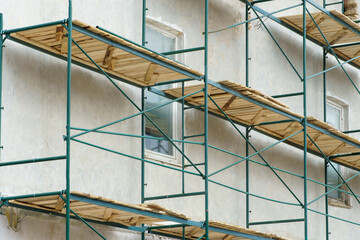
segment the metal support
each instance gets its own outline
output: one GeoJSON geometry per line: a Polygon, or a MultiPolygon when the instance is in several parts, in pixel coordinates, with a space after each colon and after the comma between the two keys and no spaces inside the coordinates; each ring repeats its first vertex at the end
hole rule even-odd
{"type": "Polygon", "coordinates": [[[302,10],[303,16],[303,77],[303,117],[304,115],[303,125],[304,129],[303,130],[303,138],[304,150],[303,154],[304,176],[304,198],[303,202],[304,216],[304,240],[308,240],[308,221],[307,198],[307,163],[307,124],[308,126],[307,119],[307,82],[306,75],[307,77],[306,64],[306,10],[306,4],[307,0],[303,0],[303,12],[302,10]]]}
{"type": "MultiPolygon", "coordinates": [[[[143,113],[141,116],[141,137],[142,135],[141,142],[141,158],[144,159],[145,159],[145,137],[144,139],[145,133],[145,118],[143,113]]],[[[145,162],[143,161],[141,161],[141,203],[143,204],[145,201],[145,162]]],[[[142,88],[141,91],[141,109],[144,113],[145,109],[145,88],[142,88]]],[[[145,232],[142,232],[141,235],[142,240],[145,240],[145,232]]],[[[145,32],[143,28],[143,45],[145,42],[145,32]]],[[[144,1],[143,7],[145,4],[146,0],[142,0],[144,1]]],[[[143,16],[143,20],[145,17],[146,16],[143,16]]],[[[144,225],[141,226],[144,227],[144,225]]]]}
{"type": "Polygon", "coordinates": [[[271,224],[286,223],[297,222],[301,222],[305,220],[302,218],[300,219],[293,219],[277,220],[269,221],[253,222],[249,223],[249,225],[260,225],[271,224]]]}
{"type": "MultiPolygon", "coordinates": [[[[245,10],[245,18],[246,22],[245,27],[245,83],[246,87],[249,87],[249,35],[249,22],[248,24],[249,17],[249,13],[250,7],[249,9],[248,3],[246,3],[245,10]]],[[[246,227],[248,228],[250,227],[249,222],[250,224],[250,195],[246,193],[246,210],[245,208],[246,214],[246,227]]],[[[250,191],[250,180],[249,163],[249,159],[247,158],[246,161],[246,170],[245,168],[246,174],[246,184],[246,192],[249,193],[250,191]]],[[[250,137],[249,133],[250,133],[251,128],[250,127],[246,127],[246,136],[245,136],[248,140],[246,142],[245,149],[246,147],[246,152],[245,156],[249,157],[249,144],[248,142],[250,137]]]]}
{"type": "Polygon", "coordinates": [[[205,45],[204,54],[204,85],[205,83],[204,92],[204,148],[204,164],[205,162],[204,171],[205,205],[205,232],[206,240],[210,240],[209,233],[209,193],[208,182],[209,184],[208,167],[209,163],[208,158],[208,24],[209,16],[208,18],[209,8],[209,0],[205,0],[205,16],[204,47],[205,45]]]}
{"type": "MultiPolygon", "coordinates": [[[[343,65],[340,61],[338,57],[332,48],[330,44],[326,38],[322,31],[309,11],[306,9],[310,17],[314,23],[316,27],[322,36],[328,47],[328,48],[332,54],[335,58],[338,64],[342,69],[347,77],[350,81],[353,86],[358,93],[360,94],[360,91],[350,76],[346,70],[343,66],[343,65]]],[[[306,29],[304,31],[306,34],[306,29]]]]}
{"type": "Polygon", "coordinates": [[[16,165],[19,165],[33,163],[46,162],[53,161],[62,160],[66,159],[66,155],[62,155],[62,156],[49,157],[45,158],[38,158],[26,160],[12,161],[8,162],[4,162],[0,163],[0,167],[16,165]]]}
{"type": "Polygon", "coordinates": [[[71,117],[71,79],[72,43],[72,0],[69,0],[68,19],[68,26],[67,24],[68,32],[68,40],[67,63],[67,96],[66,105],[67,103],[66,112],[66,240],[70,240],[70,145],[71,117]]]}

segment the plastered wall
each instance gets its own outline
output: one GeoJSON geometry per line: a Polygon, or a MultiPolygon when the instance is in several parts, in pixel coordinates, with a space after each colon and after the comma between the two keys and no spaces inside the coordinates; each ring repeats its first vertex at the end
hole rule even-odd
{"type": "MultiPolygon", "coordinates": [[[[59,155],[65,154],[65,144],[62,137],[65,133],[66,103],[66,63],[7,40],[4,51],[3,76],[3,99],[5,109],[3,113],[1,161],[7,161],[59,155]]],[[[140,203],[140,162],[85,146],[78,143],[71,143],[71,189],[131,203],[140,203]]],[[[72,127],[91,128],[136,113],[136,109],[101,75],[72,66],[72,127]]],[[[260,26],[258,21],[252,21],[250,32],[250,86],[268,95],[273,95],[302,91],[302,84],[264,28],[260,26]]],[[[136,42],[141,42],[141,1],[79,0],[73,2],[73,17],[94,26],[98,25],[136,42]]],[[[229,80],[245,85],[245,31],[244,26],[209,35],[209,75],[212,80],[229,80]]],[[[54,162],[0,169],[0,192],[8,195],[61,190],[65,188],[65,162],[54,162]]],[[[202,46],[204,17],[203,0],[148,0],[148,16],[161,22],[173,26],[184,33],[184,48],[202,46]]],[[[67,17],[67,1],[24,1],[4,0],[0,5],[0,12],[4,13],[4,27],[7,29],[63,19],[67,17]]],[[[0,215],[0,235],[8,239],[64,239],[64,223],[62,219],[27,213],[17,233],[8,229],[5,217],[0,215]]],[[[245,195],[210,183],[210,219],[245,226],[245,195]]],[[[297,203],[294,198],[270,170],[254,163],[250,163],[250,189],[252,193],[282,201],[297,203]]],[[[181,174],[146,164],[145,193],[149,196],[180,193],[181,189],[181,174]]],[[[340,68],[327,73],[329,94],[340,97],[350,105],[350,129],[360,129],[360,117],[357,113],[359,97],[340,68]]],[[[214,117],[209,117],[209,143],[240,155],[245,155],[245,141],[229,123],[214,117]]],[[[245,20],[245,5],[233,0],[211,1],[209,10],[209,30],[216,30],[245,20]]],[[[250,221],[264,221],[303,217],[303,210],[299,207],[274,203],[250,197],[250,221]]],[[[303,175],[303,152],[284,144],[280,144],[262,153],[270,165],[303,175]]],[[[266,19],[266,24],[301,74],[302,72],[302,37],[266,19]]],[[[140,139],[90,134],[80,139],[139,157],[141,152],[140,139]]],[[[190,197],[192,198],[160,200],[159,204],[203,221],[204,197],[190,197]]],[[[323,119],[323,101],[322,76],[308,80],[308,115],[323,119]]],[[[251,227],[258,230],[270,232],[293,239],[303,239],[303,223],[287,223],[251,227]]],[[[245,165],[243,163],[212,177],[213,180],[245,190],[245,165]]],[[[359,226],[331,220],[331,239],[356,239],[360,234],[359,226]]],[[[308,41],[307,70],[309,75],[322,71],[322,49],[308,41]]],[[[325,217],[309,212],[309,239],[325,239],[325,217]]],[[[203,133],[203,113],[190,109],[186,114],[186,135],[203,133]]],[[[209,172],[215,171],[238,160],[234,157],[209,149],[209,172]]],[[[324,164],[322,159],[308,154],[308,177],[321,182],[324,178],[324,164]]],[[[329,214],[360,222],[360,209],[355,199],[351,197],[353,209],[330,207],[329,214]]],[[[106,129],[123,133],[140,134],[140,117],[106,129]]],[[[303,200],[303,180],[283,173],[279,173],[299,198],[303,200]]],[[[203,53],[183,54],[184,64],[203,72],[203,53]]],[[[140,239],[138,234],[117,231],[113,228],[99,227],[109,239],[140,239]]],[[[74,222],[71,229],[72,239],[98,239],[90,230],[74,222]]],[[[203,191],[205,185],[200,177],[185,176],[186,192],[203,191]]],[[[250,140],[258,150],[272,144],[274,140],[252,131],[250,140]]],[[[204,154],[200,146],[186,146],[186,154],[196,162],[202,162],[204,154]]],[[[260,5],[269,12],[301,2],[280,0],[275,3],[264,3],[260,5]]],[[[119,82],[120,87],[134,99],[135,103],[140,104],[141,90],[119,82]]],[[[302,114],[302,97],[281,99],[294,111],[302,114]]],[[[309,201],[324,193],[324,186],[308,183],[309,201]]],[[[359,87],[359,70],[345,66],[349,73],[359,87]]],[[[359,195],[360,179],[356,177],[350,184],[359,195]]],[[[324,211],[324,199],[310,206],[319,211],[324,211]]],[[[282,14],[298,14],[302,10],[298,8],[282,14]]],[[[329,55],[328,68],[337,64],[329,55]]],[[[354,171],[346,171],[345,178],[352,175],[354,171]]],[[[253,160],[263,161],[256,155],[253,160]]]]}

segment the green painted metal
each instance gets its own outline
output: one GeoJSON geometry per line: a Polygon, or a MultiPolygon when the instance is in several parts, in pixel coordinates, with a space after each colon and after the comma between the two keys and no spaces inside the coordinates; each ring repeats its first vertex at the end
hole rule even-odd
{"type": "Polygon", "coordinates": [[[359,133],[360,131],[360,129],[356,130],[343,131],[343,133],[347,134],[352,133],[359,133]]]}
{"type": "Polygon", "coordinates": [[[274,98],[281,98],[288,97],[299,96],[303,95],[303,92],[298,92],[297,93],[283,94],[279,95],[275,95],[271,96],[274,98]]]}
{"type": "Polygon", "coordinates": [[[75,212],[71,209],[70,208],[71,213],[72,213],[87,226],[92,230],[100,237],[105,240],[106,240],[106,238],[92,226],[85,220],[81,217],[75,212]]]}
{"type": "Polygon", "coordinates": [[[173,225],[168,225],[152,226],[148,226],[147,228],[148,230],[161,229],[179,228],[180,227],[188,226],[189,225],[179,224],[171,224],[173,225]]]}
{"type": "MultiPolygon", "coordinates": [[[[323,121],[327,123],[327,106],[326,108],[327,102],[327,97],[326,93],[327,85],[326,72],[324,72],[323,75],[323,121]]],[[[325,159],[324,160],[324,180],[326,186],[324,187],[325,193],[328,191],[328,180],[327,163],[325,159]]],[[[325,216],[325,232],[326,240],[329,240],[329,220],[328,216],[325,216]]],[[[321,70],[325,71],[326,70],[327,50],[323,49],[323,69],[321,70]]],[[[325,213],[328,214],[329,212],[329,207],[328,203],[329,203],[328,195],[326,195],[325,198],[325,213]]],[[[323,8],[326,8],[327,4],[326,5],[326,0],[323,0],[323,8]]]]}
{"type": "Polygon", "coordinates": [[[334,66],[325,70],[315,74],[308,77],[306,78],[309,79],[313,78],[322,74],[330,71],[339,67],[341,67],[346,64],[351,62],[359,58],[360,56],[360,55],[355,57],[354,57],[341,63],[334,66]]]}
{"type": "Polygon", "coordinates": [[[66,113],[66,240],[70,240],[70,167],[71,169],[70,162],[70,147],[71,143],[70,141],[71,129],[70,131],[71,123],[71,75],[72,53],[72,29],[73,31],[72,22],[72,0],[69,0],[68,19],[68,41],[67,64],[67,82],[66,113]]]}
{"type": "Polygon", "coordinates": [[[7,162],[2,162],[0,163],[0,167],[9,166],[25,164],[33,163],[46,162],[53,161],[62,160],[66,159],[66,155],[61,155],[63,156],[58,156],[42,158],[37,158],[33,159],[23,160],[7,162]]]}
{"type": "Polygon", "coordinates": [[[65,194],[65,191],[57,191],[53,192],[37,193],[32,194],[22,195],[13,196],[5,197],[0,197],[0,200],[1,202],[13,200],[22,199],[37,197],[39,197],[52,196],[65,194]]]}
{"type": "Polygon", "coordinates": [[[40,28],[51,26],[65,24],[63,23],[67,23],[68,20],[66,19],[58,21],[57,21],[41,24],[25,27],[12,29],[8,30],[4,30],[3,29],[2,34],[10,34],[18,32],[30,30],[40,28]]]}
{"type": "Polygon", "coordinates": [[[306,51],[306,15],[306,4],[307,0],[303,0],[303,12],[302,10],[303,18],[303,24],[302,22],[303,28],[303,61],[302,65],[303,69],[303,77],[302,75],[303,81],[303,114],[304,118],[303,123],[302,122],[304,128],[303,131],[303,144],[304,146],[303,157],[304,181],[303,179],[304,193],[303,205],[304,215],[304,240],[308,240],[308,212],[307,208],[308,200],[307,193],[308,195],[307,184],[307,129],[307,124],[308,126],[307,119],[307,82],[306,51]]]}
{"type": "MultiPolygon", "coordinates": [[[[75,25],[73,25],[73,29],[81,33],[115,47],[128,52],[142,58],[155,63],[159,65],[177,72],[182,74],[188,77],[200,80],[202,76],[193,73],[188,71],[183,68],[174,65],[166,61],[162,61],[162,60],[155,57],[147,54],[142,51],[138,51],[138,50],[110,39],[88,30],[88,29],[75,25]]],[[[158,55],[160,54],[153,51],[151,51],[158,55]]]]}
{"type": "Polygon", "coordinates": [[[176,198],[183,197],[196,196],[203,195],[206,193],[203,191],[201,192],[197,192],[183,193],[179,194],[165,195],[161,196],[147,197],[146,196],[145,201],[155,200],[164,199],[176,198]]]}
{"type": "MultiPolygon", "coordinates": [[[[238,128],[235,124],[227,115],[210,96],[208,96],[210,99],[214,104],[226,118],[236,130],[244,139],[250,146],[255,152],[259,152],[258,151],[248,140],[244,135],[238,128]]],[[[290,188],[284,181],[276,172],[270,165],[262,156],[263,155],[259,154],[258,155],[271,170],[277,177],[282,183],[289,191],[299,203],[301,206],[302,204],[301,202],[295,194],[290,188]]],[[[284,139],[280,140],[281,141],[284,139]]]]}
{"type": "MultiPolygon", "coordinates": [[[[184,141],[185,133],[185,100],[184,98],[181,102],[181,122],[182,126],[181,133],[181,137],[182,141],[184,141]]],[[[185,175],[186,174],[182,173],[182,193],[185,193],[185,175]]],[[[182,169],[183,170],[185,170],[185,159],[183,155],[181,161],[182,169]]],[[[184,96],[185,87],[185,83],[183,81],[182,83],[182,96],[184,96]]],[[[181,146],[182,148],[182,150],[185,154],[185,144],[186,143],[182,142],[181,146]]]]}
{"type": "Polygon", "coordinates": [[[273,224],[286,223],[297,222],[301,222],[305,220],[302,218],[298,218],[300,219],[292,219],[276,220],[269,221],[253,222],[249,223],[249,225],[260,225],[273,224]]]}
{"type": "Polygon", "coordinates": [[[208,153],[208,128],[209,130],[208,121],[208,83],[208,44],[209,46],[208,39],[209,34],[208,31],[208,27],[209,15],[208,17],[209,9],[209,0],[204,1],[205,5],[204,10],[205,10],[204,43],[205,48],[204,53],[204,74],[203,78],[205,87],[204,88],[204,132],[204,164],[205,162],[204,169],[204,175],[205,201],[205,214],[204,212],[205,218],[205,234],[206,240],[210,240],[209,233],[209,189],[208,185],[209,183],[209,177],[208,172],[209,168],[208,153]]]}
{"type": "Polygon", "coordinates": [[[154,84],[154,86],[167,85],[177,83],[182,83],[188,81],[192,81],[195,79],[191,78],[184,78],[186,79],[171,80],[173,81],[159,82],[154,84]]]}
{"type": "MultiPolygon", "coordinates": [[[[0,203],[0,209],[5,205],[6,201],[4,201],[0,203]]],[[[2,214],[1,211],[0,214],[2,214]]]]}
{"type": "MultiPolygon", "coordinates": [[[[190,164],[192,164],[195,169],[202,175],[204,175],[181,150],[167,135],[162,129],[158,127],[158,126],[151,118],[147,116],[146,111],[142,111],[140,107],[119,87],[108,75],[81,47],[75,40],[72,40],[75,44],[98,69],[101,70],[106,77],[129,101],[153,126],[166,138],[166,140],[170,142],[174,148],[182,154],[190,164]]],[[[76,135],[76,137],[84,134],[88,132],[84,132],[76,135]]],[[[173,100],[168,103],[174,102],[174,100],[173,100]]],[[[120,121],[115,121],[115,123],[119,122],[120,121]]],[[[154,108],[158,108],[160,106],[158,106],[154,108]]],[[[100,128],[98,128],[94,130],[98,130],[100,128]]],[[[151,109],[152,108],[148,109],[147,110],[147,111],[151,109]]],[[[177,99],[180,100],[181,98],[177,99]]],[[[167,102],[165,105],[168,104],[167,102]]],[[[74,138],[75,136],[71,137],[74,138]]],[[[152,110],[154,109],[153,107],[152,110]]]]}
{"type": "Polygon", "coordinates": [[[299,78],[301,80],[302,78],[298,71],[282,48],[276,39],[260,17],[256,10],[252,4],[250,4],[248,0],[245,0],[245,1],[250,7],[253,11],[257,17],[268,33],[277,46],[278,48],[281,52],[292,68],[296,74],[299,78]]]}
{"type": "Polygon", "coordinates": [[[347,43],[334,45],[330,45],[332,46],[330,47],[334,49],[335,48],[340,48],[344,47],[355,46],[360,44],[360,42],[351,42],[353,43],[347,43]]]}
{"type": "Polygon", "coordinates": [[[351,83],[359,94],[360,94],[360,91],[356,85],[353,80],[348,73],[341,63],[339,59],[332,48],[331,47],[330,43],[328,41],[320,28],[314,19],[311,13],[310,13],[307,8],[306,10],[314,23],[316,27],[322,36],[326,43],[328,47],[328,48],[332,54],[335,58],[337,62],[342,69],[345,74],[350,81],[351,83]]]}
{"type": "MultiPolygon", "coordinates": [[[[234,166],[240,163],[245,160],[257,155],[258,155],[262,152],[267,150],[285,141],[288,139],[293,137],[302,132],[304,130],[301,130],[294,133],[283,139],[272,144],[271,145],[264,148],[240,160],[228,165],[228,166],[222,168],[210,174],[209,173],[209,178],[210,177],[234,166]]],[[[274,173],[278,176],[279,176],[269,164],[267,164],[270,169],[272,169],[274,173]]],[[[249,144],[250,146],[250,141],[249,144]]]]}
{"type": "Polygon", "coordinates": [[[172,100],[168,102],[151,108],[149,108],[143,111],[142,112],[140,108],[140,112],[134,114],[116,121],[111,122],[100,126],[96,127],[75,135],[71,136],[71,139],[73,139],[91,132],[93,132],[109,126],[122,122],[126,120],[130,119],[148,112],[162,107],[178,101],[195,94],[200,92],[204,90],[200,90],[195,92],[176,99],[172,100]]]}
{"type": "MultiPolygon", "coordinates": [[[[246,24],[253,21],[258,20],[258,17],[250,19],[249,19],[245,21],[231,25],[227,27],[215,30],[209,31],[209,34],[219,32],[235,27],[245,24],[246,24]]],[[[267,17],[273,14],[279,13],[284,11],[292,9],[303,5],[301,4],[297,4],[280,10],[278,10],[270,13],[264,14],[260,17],[262,18],[267,17]]]]}
{"type": "MultiPolygon", "coordinates": [[[[334,166],[328,157],[324,153],[321,149],[309,135],[306,136],[311,140],[311,141],[314,145],[320,152],[323,156],[323,157],[327,162],[334,170],[339,177],[349,190],[360,205],[360,200],[353,191],[351,187],[347,184],[347,180],[346,182],[344,178],[343,178],[339,172],[334,166]]],[[[360,171],[358,172],[359,174],[360,172],[360,171]]],[[[331,192],[333,190],[332,188],[331,192]]]]}
{"type": "Polygon", "coordinates": [[[184,139],[193,138],[200,137],[204,137],[205,134],[203,132],[202,134],[198,134],[186,136],[184,136],[184,139]]]}
{"type": "MultiPolygon", "coordinates": [[[[245,83],[246,87],[249,87],[249,34],[249,12],[250,8],[246,2],[245,9],[245,23],[246,21],[245,28],[245,83]]],[[[249,222],[250,224],[250,195],[246,193],[245,199],[246,197],[246,204],[245,215],[246,227],[248,228],[250,227],[249,222]]],[[[250,191],[250,183],[249,158],[246,159],[245,174],[246,179],[245,182],[245,188],[247,193],[251,192],[250,191]]],[[[246,142],[245,147],[245,156],[248,157],[249,155],[249,144],[250,143],[246,142]]],[[[246,128],[246,136],[245,136],[248,141],[250,141],[249,135],[250,131],[251,128],[247,127],[246,128]]]]}
{"type": "Polygon", "coordinates": [[[255,126],[270,125],[274,124],[278,124],[285,123],[294,122],[294,120],[290,119],[288,120],[273,121],[267,122],[263,122],[256,125],[252,125],[255,126]]]}
{"type": "MultiPolygon", "coordinates": [[[[147,10],[146,5],[147,1],[143,0],[142,3],[142,46],[145,47],[146,43],[146,12],[147,10]]],[[[141,203],[145,203],[145,162],[142,161],[141,166],[141,203]]],[[[144,111],[145,109],[145,90],[146,89],[142,88],[141,97],[141,110],[144,111]]],[[[141,135],[145,137],[145,118],[143,114],[141,116],[141,135]]],[[[145,140],[146,139],[142,138],[141,143],[141,158],[145,160],[145,140]]],[[[145,234],[143,231],[141,234],[141,240],[145,240],[145,234]]]]}
{"type": "Polygon", "coordinates": [[[2,112],[4,108],[3,109],[2,102],[2,88],[3,82],[2,78],[3,58],[3,54],[4,40],[2,36],[3,35],[2,30],[3,32],[3,15],[4,14],[0,13],[0,51],[0,151],[3,147],[2,142],[2,112]]]}
{"type": "Polygon", "coordinates": [[[355,225],[360,226],[360,223],[355,222],[344,219],[337,217],[327,214],[325,214],[323,213],[309,208],[308,210],[315,213],[326,216],[330,218],[331,218],[341,221],[349,223],[355,225]]]}
{"type": "Polygon", "coordinates": [[[163,55],[173,55],[178,54],[191,52],[204,50],[206,48],[204,47],[194,47],[196,48],[191,48],[174,51],[160,53],[163,55]]]}
{"type": "Polygon", "coordinates": [[[145,0],[143,0],[142,3],[142,46],[145,47],[146,43],[146,13],[147,9],[146,5],[147,1],[145,0]]]}
{"type": "MultiPolygon", "coordinates": [[[[330,190],[329,190],[320,196],[316,198],[308,203],[308,206],[314,203],[318,200],[325,196],[326,196],[330,193],[347,183],[356,177],[360,175],[360,170],[359,172],[355,174],[346,180],[342,181],[344,182],[336,186],[330,190]]],[[[356,198],[357,198],[357,195],[354,194],[353,196],[356,198]]]]}
{"type": "Polygon", "coordinates": [[[209,179],[209,183],[210,182],[223,187],[226,188],[230,189],[234,191],[249,195],[253,197],[254,197],[265,200],[272,202],[288,205],[295,206],[301,206],[301,205],[297,203],[293,203],[281,201],[265,197],[251,193],[235,188],[218,182],[213,180],[209,179]]]}
{"type": "MultiPolygon", "coordinates": [[[[145,118],[143,114],[141,116],[141,158],[145,160],[145,118]]],[[[142,161],[141,166],[141,203],[144,203],[145,201],[145,163],[146,162],[142,161]]],[[[145,91],[144,87],[141,91],[141,110],[144,111],[145,109],[145,91]]]]}
{"type": "MultiPolygon", "coordinates": [[[[107,131],[103,131],[97,130],[95,131],[91,131],[94,133],[98,133],[114,135],[130,137],[147,139],[162,140],[166,140],[166,138],[149,136],[145,135],[140,135],[121,133],[107,131]]],[[[172,139],[175,142],[182,143],[199,145],[203,145],[203,143],[201,142],[187,141],[172,139]]],[[[71,131],[72,130],[89,131],[90,129],[74,127],[71,127],[71,131]]]]}
{"type": "MultiPolygon", "coordinates": [[[[159,166],[177,171],[182,172],[182,169],[173,167],[156,162],[134,156],[117,151],[103,147],[87,142],[76,139],[72,139],[72,140],[82,144],[86,145],[103,150],[109,152],[126,157],[137,160],[152,164],[158,166],[159,166]]],[[[201,174],[184,170],[184,172],[189,174],[198,176],[202,176],[201,174]]]]}

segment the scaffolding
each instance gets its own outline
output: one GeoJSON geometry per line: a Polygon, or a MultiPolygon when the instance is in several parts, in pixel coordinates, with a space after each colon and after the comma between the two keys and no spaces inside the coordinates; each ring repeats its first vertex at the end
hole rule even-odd
{"type": "MultiPolygon", "coordinates": [[[[214,82],[208,78],[208,34],[223,30],[208,31],[208,0],[204,0],[205,23],[204,30],[204,46],[160,54],[146,48],[146,0],[143,0],[142,17],[142,45],[137,44],[100,27],[96,28],[72,19],[72,1],[69,0],[68,18],[60,21],[3,31],[3,21],[1,13],[0,26],[1,33],[0,46],[8,39],[66,61],[67,61],[67,74],[66,135],[64,139],[66,143],[66,154],[58,156],[0,163],[0,167],[62,160],[66,160],[66,189],[61,191],[4,197],[0,197],[0,206],[11,206],[66,217],[66,239],[70,240],[70,218],[76,218],[83,222],[103,239],[107,239],[89,223],[95,223],[122,228],[142,233],[143,240],[146,232],[181,239],[286,239],[271,234],[261,233],[250,229],[250,226],[281,223],[304,222],[304,239],[308,240],[308,213],[313,212],[325,216],[326,239],[329,239],[329,217],[360,227],[360,223],[330,215],[328,211],[328,194],[334,191],[350,194],[360,203],[359,197],[347,183],[360,174],[360,141],[346,135],[360,130],[352,130],[345,132],[336,131],[326,123],[326,73],[335,68],[342,68],[355,90],[360,94],[357,85],[342,65],[350,64],[356,68],[360,68],[360,27],[341,13],[336,11],[328,11],[325,7],[340,3],[344,12],[344,1],[319,5],[312,0],[303,0],[298,4],[269,14],[258,5],[269,0],[240,1],[246,5],[245,21],[227,28],[245,25],[245,86],[226,81],[214,82]],[[132,205],[78,192],[72,192],[70,184],[70,141],[79,143],[136,160],[141,161],[141,205],[132,205]],[[135,114],[91,129],[76,128],[71,125],[71,68],[72,64],[103,74],[139,112],[135,114]],[[249,87],[249,23],[255,20],[260,21],[303,84],[303,91],[269,97],[249,87]],[[209,214],[209,182],[246,195],[246,228],[210,221],[209,214]],[[268,167],[293,196],[296,203],[281,201],[260,196],[250,192],[249,163],[268,167]],[[178,194],[147,197],[145,193],[145,164],[152,164],[182,173],[182,192],[178,194]],[[235,130],[246,142],[246,155],[244,156],[210,145],[208,139],[209,126],[208,115],[217,116],[230,123],[235,130]],[[255,222],[250,220],[250,196],[281,204],[297,206],[303,209],[303,218],[255,222]],[[303,72],[298,71],[264,22],[264,16],[302,36],[303,72]],[[273,166],[263,157],[262,152],[283,142],[302,150],[304,175],[296,174],[273,166]],[[78,139],[77,138],[89,133],[109,134],[137,138],[141,139],[141,158],[78,139]],[[181,140],[171,138],[149,117],[148,112],[176,102],[182,105],[182,135],[181,140]],[[183,215],[147,202],[153,200],[194,196],[204,196],[204,221],[195,221],[183,215]],[[145,159],[145,142],[147,138],[166,140],[181,154],[182,163],[180,168],[145,159]],[[307,96],[306,85],[308,80],[319,75],[323,76],[324,122],[307,116],[307,96]],[[236,165],[245,162],[246,178],[245,191],[211,180],[212,176],[236,165]],[[323,48],[323,71],[309,77],[306,66],[306,52],[308,39],[323,48]],[[165,55],[192,52],[204,51],[204,73],[198,72],[166,57],[165,55]],[[185,137],[184,130],[185,120],[184,116],[187,109],[197,109],[204,114],[204,133],[185,137]],[[101,129],[141,115],[141,135],[126,134],[105,131],[101,129]],[[214,172],[209,172],[209,148],[234,156],[240,160],[214,172]],[[325,176],[323,183],[308,177],[308,153],[324,158],[325,176]],[[303,96],[303,115],[292,112],[275,99],[293,96],[303,96]],[[249,139],[250,131],[256,131],[278,141],[260,150],[256,149],[249,139]],[[303,199],[297,196],[278,172],[285,173],[303,179],[303,199]],[[118,80],[142,89],[141,106],[137,105],[114,80],[118,80]],[[193,175],[203,179],[204,191],[196,192],[185,192],[185,174],[193,175]],[[204,162],[196,163],[185,154],[185,144],[201,145],[204,150],[204,162]],[[168,102],[151,108],[145,108],[144,94],[146,89],[169,100],[168,102]],[[309,202],[307,185],[311,182],[324,186],[324,194],[309,202]],[[342,182],[337,187],[330,186],[327,181],[327,165],[335,170],[342,182]],[[336,169],[333,162],[358,171],[355,175],[345,180],[336,169]],[[145,135],[145,120],[149,121],[164,137],[156,138],[145,135]],[[302,15],[278,18],[273,15],[286,10],[302,7],[302,15]],[[116,55],[130,59],[124,63],[127,67],[115,68],[110,63],[116,55]],[[315,210],[309,206],[325,196],[325,213],[315,210]],[[334,55],[338,65],[326,69],[326,54],[334,55]],[[86,44],[90,41],[95,44],[95,51],[103,50],[101,59],[96,57],[86,44]],[[181,83],[182,87],[163,90],[158,90],[155,86],[172,84],[181,83]],[[77,211],[76,205],[80,203],[87,208],[87,212],[77,211]],[[309,13],[307,4],[321,11],[317,13],[309,13]],[[202,84],[186,86],[187,81],[197,81],[202,84]],[[192,141],[188,139],[202,136],[204,141],[192,141]],[[253,11],[256,17],[249,19],[248,11],[253,11]],[[252,160],[253,156],[259,156],[263,162],[252,160]],[[135,66],[136,74],[128,74],[135,66]],[[349,190],[339,189],[345,185],[349,190]],[[71,131],[81,131],[75,135],[71,131]],[[173,223],[163,225],[158,222],[173,223]],[[198,169],[201,164],[205,170],[198,169]],[[128,65],[135,62],[136,66],[128,65]],[[250,148],[255,152],[250,154],[250,148]],[[37,35],[41,31],[42,37],[37,35]]],[[[0,125],[2,109],[2,75],[3,51],[1,46],[0,51],[0,125]]]]}

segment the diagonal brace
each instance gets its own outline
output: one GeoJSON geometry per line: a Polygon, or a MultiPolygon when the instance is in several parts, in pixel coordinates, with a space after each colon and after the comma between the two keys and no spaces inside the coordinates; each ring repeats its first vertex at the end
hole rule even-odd
{"type": "Polygon", "coordinates": [[[331,162],[330,160],[324,153],[311,137],[307,134],[307,137],[311,140],[314,145],[320,152],[322,156],[323,156],[327,163],[329,163],[332,168],[334,169],[337,174],[341,179],[344,182],[341,185],[345,184],[357,201],[360,205],[360,201],[356,194],[353,192],[351,188],[344,179],[334,166],[331,162]]]}
{"type": "MultiPolygon", "coordinates": [[[[106,240],[106,238],[102,235],[94,228],[81,217],[75,212],[69,207],[71,206],[67,206],[65,207],[70,208],[70,212],[71,212],[80,220],[91,229],[98,235],[103,239],[106,240]]],[[[58,195],[64,200],[62,201],[66,202],[66,200],[62,195],[58,195]]]]}
{"type": "MultiPolygon", "coordinates": [[[[322,36],[326,43],[333,56],[335,57],[339,65],[340,63],[340,62],[339,58],[338,58],[330,44],[324,35],[322,31],[316,22],[312,15],[307,8],[306,10],[314,23],[316,27],[322,36]]],[[[358,93],[360,94],[360,90],[357,87],[348,73],[343,66],[344,65],[340,65],[340,66],[346,75],[347,77],[350,81],[358,93]]]]}
{"type": "MultiPolygon", "coordinates": [[[[74,43],[89,60],[98,68],[113,85],[125,96],[136,109],[140,112],[142,112],[142,109],[125,93],[110,77],[92,58],[88,55],[84,49],[82,49],[80,45],[73,39],[72,40],[74,43]]],[[[167,135],[166,133],[162,131],[152,119],[144,112],[143,114],[156,129],[175,147],[186,159],[200,174],[203,178],[205,176],[204,175],[199,169],[181,150],[167,135]]]]}
{"type": "MultiPolygon", "coordinates": [[[[238,128],[235,124],[221,108],[214,100],[210,95],[209,97],[210,99],[214,104],[222,113],[225,117],[231,124],[236,130],[244,139],[251,147],[253,150],[257,152],[257,150],[253,145],[244,135],[238,128]]],[[[289,191],[299,203],[302,207],[303,206],[302,202],[299,199],[286,183],[284,181],[277,173],[272,167],[264,158],[261,154],[258,154],[259,156],[264,162],[271,170],[283,184],[289,191]]]]}

